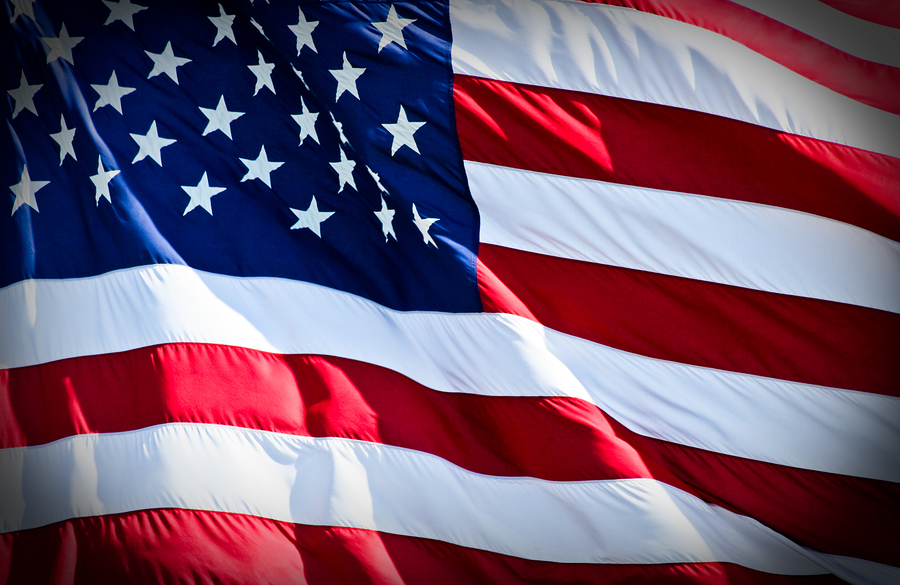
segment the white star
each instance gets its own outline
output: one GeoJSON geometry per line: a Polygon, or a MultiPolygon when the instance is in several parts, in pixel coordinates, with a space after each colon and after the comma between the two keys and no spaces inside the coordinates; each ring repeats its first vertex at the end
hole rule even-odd
{"type": "Polygon", "coordinates": [[[11,0],[14,8],[14,12],[10,22],[14,22],[19,15],[29,16],[34,22],[33,4],[35,0],[11,0]]]}
{"type": "Polygon", "coordinates": [[[381,125],[392,134],[393,138],[391,149],[391,155],[393,156],[401,146],[408,146],[417,153],[419,153],[413,134],[425,124],[425,122],[412,122],[408,120],[404,107],[401,104],[397,123],[383,124],[381,125]]]}
{"type": "Polygon", "coordinates": [[[344,91],[348,91],[359,100],[359,96],[355,81],[367,70],[364,68],[355,68],[350,65],[345,51],[343,54],[343,68],[336,70],[328,70],[338,82],[335,101],[338,100],[344,91]]]}
{"type": "Polygon", "coordinates": [[[219,16],[215,17],[208,17],[217,30],[213,45],[214,48],[219,42],[225,38],[229,39],[236,45],[237,43],[232,28],[233,23],[235,16],[227,14],[221,4],[219,4],[219,16]]]}
{"type": "Polygon", "coordinates": [[[439,221],[437,218],[421,218],[414,203],[412,206],[413,216],[413,222],[419,230],[423,237],[425,244],[433,244],[437,249],[437,244],[429,233],[429,229],[434,222],[439,221]]]}
{"type": "Polygon", "coordinates": [[[389,236],[393,237],[396,242],[397,238],[393,228],[392,221],[395,214],[395,210],[389,209],[386,205],[384,198],[381,198],[382,206],[380,210],[373,212],[380,221],[382,225],[382,230],[385,237],[385,241],[389,242],[389,236]]]}
{"type": "Polygon", "coordinates": [[[245,114],[241,112],[232,112],[228,111],[224,101],[224,94],[220,99],[216,108],[212,109],[200,107],[201,112],[208,118],[208,123],[202,134],[204,136],[217,130],[223,132],[230,140],[232,137],[230,123],[245,114]]]}
{"type": "Polygon", "coordinates": [[[117,79],[116,72],[113,70],[108,85],[91,84],[91,87],[100,95],[95,105],[93,111],[107,105],[111,105],[121,114],[123,113],[121,103],[121,98],[136,90],[135,88],[123,87],[119,86],[117,79]]]}
{"type": "Polygon", "coordinates": [[[389,8],[389,13],[385,22],[372,23],[375,28],[382,34],[377,51],[379,52],[390,43],[394,42],[406,49],[407,47],[402,33],[402,29],[415,21],[417,19],[409,19],[401,18],[397,15],[394,5],[389,8]]]}
{"type": "Polygon", "coordinates": [[[241,182],[254,179],[261,179],[265,184],[271,188],[270,173],[281,166],[284,162],[271,162],[268,160],[264,144],[256,160],[240,158],[240,160],[249,170],[241,180],[241,182]]]}
{"type": "Polygon", "coordinates": [[[74,65],[72,50],[77,44],[83,40],[83,37],[70,37],[66,28],[65,23],[63,23],[58,37],[42,37],[42,41],[50,50],[47,56],[47,62],[48,64],[60,57],[74,65]]]}
{"type": "Polygon", "coordinates": [[[154,62],[153,68],[148,75],[148,79],[164,73],[172,79],[177,84],[179,84],[177,74],[177,67],[182,66],[192,61],[190,59],[175,57],[170,40],[162,53],[157,54],[146,51],[145,52],[154,62]]]}
{"type": "Polygon", "coordinates": [[[121,0],[117,3],[107,0],[103,0],[103,2],[111,12],[104,24],[109,25],[116,21],[121,21],[133,31],[134,31],[133,15],[143,10],[147,9],[147,7],[138,5],[131,4],[131,0],[121,0]]]}
{"type": "Polygon", "coordinates": [[[307,228],[314,232],[317,236],[321,238],[320,224],[334,214],[334,212],[319,212],[315,198],[313,195],[309,208],[305,211],[292,208],[289,209],[297,216],[298,220],[290,229],[296,229],[307,228]]]}
{"type": "Polygon", "coordinates": [[[300,129],[299,139],[301,145],[307,136],[311,137],[316,143],[320,143],[314,125],[319,114],[315,112],[310,112],[307,107],[302,97],[301,98],[302,113],[299,115],[291,115],[294,121],[299,125],[300,129]]]}
{"type": "Polygon", "coordinates": [[[296,76],[299,78],[306,89],[311,91],[308,85],[303,76],[302,72],[298,70],[292,65],[292,68],[296,76]]]}
{"type": "Polygon", "coordinates": [[[161,149],[176,142],[176,139],[171,139],[161,138],[158,134],[155,119],[151,124],[147,135],[130,134],[139,147],[139,151],[132,162],[133,164],[149,156],[160,166],[162,166],[161,155],[161,149]]]}
{"type": "Polygon", "coordinates": [[[367,166],[366,168],[370,175],[373,179],[382,193],[387,193],[387,189],[381,184],[379,174],[374,171],[374,170],[367,166]]]}
{"type": "Polygon", "coordinates": [[[206,210],[211,215],[213,215],[211,204],[211,197],[216,195],[227,189],[223,187],[211,187],[208,182],[207,173],[204,172],[199,183],[196,187],[188,186],[182,186],[182,189],[190,196],[190,200],[183,214],[184,215],[199,206],[206,210]]]}
{"type": "Polygon", "coordinates": [[[342,127],[342,123],[338,122],[332,113],[329,110],[329,114],[333,123],[339,134],[339,138],[341,143],[348,144],[349,142],[345,135],[344,135],[342,127]]]}
{"type": "Polygon", "coordinates": [[[67,155],[71,155],[72,159],[78,161],[74,150],[73,143],[74,136],[76,129],[68,129],[63,115],[61,113],[60,120],[61,129],[59,133],[50,134],[51,138],[58,143],[60,150],[60,165],[62,165],[64,160],[67,155]]]}
{"type": "Polygon", "coordinates": [[[90,178],[96,189],[95,196],[96,205],[99,206],[99,202],[101,198],[106,198],[109,203],[112,204],[109,188],[109,182],[121,171],[117,170],[104,171],[102,160],[98,155],[98,167],[97,174],[90,177],[90,178]]]}
{"type": "Polygon", "coordinates": [[[251,24],[260,32],[262,36],[268,40],[268,38],[262,26],[256,21],[251,17],[250,20],[251,24]]]}
{"type": "Polygon", "coordinates": [[[27,165],[24,165],[20,181],[19,183],[10,187],[10,189],[15,196],[11,215],[15,213],[18,208],[24,204],[32,207],[35,211],[39,211],[35,196],[36,192],[48,184],[50,181],[32,181],[28,172],[27,165]]]}
{"type": "Polygon", "coordinates": [[[20,86],[16,89],[12,90],[8,90],[8,94],[16,101],[12,117],[14,118],[24,109],[28,109],[37,116],[36,108],[34,104],[33,97],[36,92],[42,88],[43,84],[29,85],[28,84],[23,70],[21,77],[20,86]]]}
{"type": "Polygon", "coordinates": [[[340,149],[341,160],[338,162],[333,162],[329,163],[335,170],[338,174],[338,179],[340,184],[338,192],[342,192],[344,185],[348,183],[356,190],[355,182],[353,178],[352,172],[356,164],[355,161],[347,159],[343,149],[340,149]]]}
{"type": "Polygon", "coordinates": [[[258,65],[248,65],[248,67],[256,77],[255,91],[253,95],[256,96],[263,87],[267,87],[275,94],[275,90],[271,76],[272,72],[274,68],[274,64],[265,62],[263,56],[258,49],[258,65]]]}
{"type": "Polygon", "coordinates": [[[307,21],[301,9],[298,9],[299,13],[298,23],[294,25],[288,25],[288,27],[295,35],[297,39],[297,54],[299,55],[303,46],[309,46],[314,52],[318,52],[312,38],[312,33],[318,24],[318,21],[307,21]]]}

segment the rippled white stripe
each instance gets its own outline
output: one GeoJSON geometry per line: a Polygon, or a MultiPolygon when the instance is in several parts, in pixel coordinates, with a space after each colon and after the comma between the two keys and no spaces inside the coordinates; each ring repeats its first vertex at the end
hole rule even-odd
{"type": "Polygon", "coordinates": [[[206,273],[182,266],[156,265],[119,271],[84,279],[27,281],[0,290],[0,363],[5,367],[26,366],[75,356],[102,354],[172,342],[195,342],[230,345],[286,354],[323,354],[353,359],[389,368],[435,390],[497,396],[568,396],[592,402],[633,431],[648,436],[721,453],[807,469],[900,482],[900,398],[802,384],[657,360],[617,350],[558,332],[517,316],[497,314],[458,314],[393,311],[359,297],[312,284],[274,278],[240,278],[206,273]]]}
{"type": "Polygon", "coordinates": [[[841,302],[900,313],[900,244],[857,227],[804,213],[763,205],[533,172],[466,161],[466,171],[473,196],[480,210],[480,241],[509,248],[771,292],[841,302]]]}
{"type": "Polygon", "coordinates": [[[451,0],[450,11],[453,35],[452,60],[455,73],[520,83],[588,92],[690,109],[740,120],[787,132],[853,146],[893,156],[900,156],[900,116],[881,111],[829,90],[727,38],[704,29],[648,13],[600,4],[563,0],[451,0]]]}
{"type": "Polygon", "coordinates": [[[863,59],[900,68],[900,30],[859,19],[831,7],[816,0],[730,0],[802,32],[847,53],[863,59]]]}
{"type": "MultiPolygon", "coordinates": [[[[168,424],[130,432],[73,436],[47,445],[0,450],[0,532],[33,528],[72,518],[162,508],[174,508],[238,513],[306,525],[345,526],[436,540],[541,561],[643,564],[697,562],[729,562],[765,572],[791,575],[822,574],[828,564],[842,566],[841,559],[806,550],[753,520],[706,503],[664,483],[647,479],[569,482],[488,476],[467,471],[435,456],[407,449],[337,438],[310,438],[217,425],[168,424]]],[[[882,566],[862,561],[863,576],[882,566]]]]}

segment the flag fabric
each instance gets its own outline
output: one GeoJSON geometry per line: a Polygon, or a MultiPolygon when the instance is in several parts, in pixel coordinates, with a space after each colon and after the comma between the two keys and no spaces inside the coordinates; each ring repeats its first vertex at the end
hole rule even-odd
{"type": "Polygon", "coordinates": [[[857,583],[900,583],[900,18],[890,1],[560,0],[340,1],[10,0],[0,40],[7,110],[2,134],[0,238],[0,582],[9,583],[857,583]]]}

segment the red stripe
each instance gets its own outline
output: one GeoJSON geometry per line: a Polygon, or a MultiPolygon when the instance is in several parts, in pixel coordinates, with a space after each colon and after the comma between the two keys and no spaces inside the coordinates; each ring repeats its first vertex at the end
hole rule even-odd
{"type": "Polygon", "coordinates": [[[895,0],[818,0],[823,3],[852,16],[878,24],[895,28],[900,28],[900,4],[895,0]]]}
{"type": "Polygon", "coordinates": [[[392,371],[351,360],[310,356],[281,356],[232,347],[183,344],[140,349],[121,353],[70,359],[32,367],[0,371],[0,422],[4,447],[40,444],[76,433],[125,431],[168,422],[214,423],[301,435],[344,437],[404,447],[437,455],[474,472],[502,476],[529,476],[558,481],[652,477],[756,519],[800,543],[820,551],[900,565],[895,527],[900,523],[900,485],[777,466],[669,444],[630,433],[594,406],[573,398],[513,398],[441,393],[427,389],[392,371]]]}
{"type": "Polygon", "coordinates": [[[438,455],[468,469],[485,474],[505,476],[523,475],[555,480],[614,479],[636,477],[657,477],[689,491],[662,467],[650,469],[637,452],[615,435],[605,415],[592,405],[576,399],[495,397],[435,392],[391,370],[358,361],[332,357],[272,354],[236,347],[196,344],[172,344],[113,354],[68,359],[41,365],[0,371],[0,411],[3,415],[3,448],[43,444],[75,434],[120,432],[173,422],[220,424],[296,435],[341,437],[410,448],[438,455]]]}
{"type": "Polygon", "coordinates": [[[537,583],[541,584],[680,583],[699,585],[726,585],[767,583],[775,585],[822,585],[842,582],[831,575],[792,577],[768,574],[731,564],[715,563],[636,565],[574,564],[532,561],[436,541],[351,528],[299,525],[236,514],[165,509],[78,519],[31,530],[0,536],[0,580],[10,585],[39,583],[68,584],[142,583],[258,583],[332,585],[396,584],[413,585],[508,584],[537,583]]]}
{"type": "MultiPolygon", "coordinates": [[[[510,313],[533,319],[558,330],[632,352],[675,361],[825,385],[900,395],[900,316],[866,308],[755,291],[632,270],[556,258],[481,244],[479,252],[479,281],[485,310],[510,313]]],[[[855,493],[853,507],[881,502],[863,512],[861,508],[847,515],[847,495],[855,488],[842,477],[794,469],[788,482],[779,466],[709,453],[637,435],[610,419],[617,435],[637,450],[645,461],[657,461],[711,501],[721,498],[730,506],[815,549],[880,560],[888,564],[900,564],[896,534],[889,527],[900,518],[896,504],[900,486],[876,482],[865,485],[866,495],[855,493]],[[895,520],[875,526],[871,520],[888,511],[895,520]],[[791,515],[778,512],[778,506],[794,506],[791,515]],[[807,486],[803,493],[793,491],[800,484],[807,486]]]]}
{"type": "Polygon", "coordinates": [[[641,453],[645,460],[656,460],[664,463],[669,471],[701,493],[706,501],[723,503],[743,514],[754,518],[800,544],[821,552],[866,559],[894,566],[900,565],[900,539],[896,528],[900,519],[900,485],[882,481],[860,481],[844,476],[790,468],[736,457],[725,456],[637,435],[610,418],[617,435],[641,453]]]}
{"type": "Polygon", "coordinates": [[[548,173],[753,202],[802,211],[852,224],[900,242],[900,197],[896,196],[900,178],[900,159],[813,139],[805,138],[705,113],[599,95],[530,86],[464,76],[455,77],[456,118],[463,156],[467,160],[548,173]]]}
{"type": "Polygon", "coordinates": [[[900,396],[900,314],[840,303],[785,295],[555,257],[482,244],[479,250],[479,272],[482,300],[486,311],[517,314],[566,333],[638,354],[679,362],[819,385],[900,396]]]}
{"type": "Polygon", "coordinates": [[[900,114],[900,68],[866,60],[847,53],[798,30],[743,6],[719,0],[585,0],[590,2],[627,7],[686,23],[723,35],[807,78],[836,92],[865,104],[896,114],[900,114]]]}

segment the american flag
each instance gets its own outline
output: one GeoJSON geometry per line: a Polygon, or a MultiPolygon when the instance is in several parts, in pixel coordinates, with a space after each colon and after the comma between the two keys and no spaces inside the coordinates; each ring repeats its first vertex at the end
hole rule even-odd
{"type": "Polygon", "coordinates": [[[2,132],[0,225],[0,582],[7,583],[728,583],[900,583],[900,12],[892,1],[562,0],[338,1],[6,0],[0,69],[8,107],[2,132]]]}

